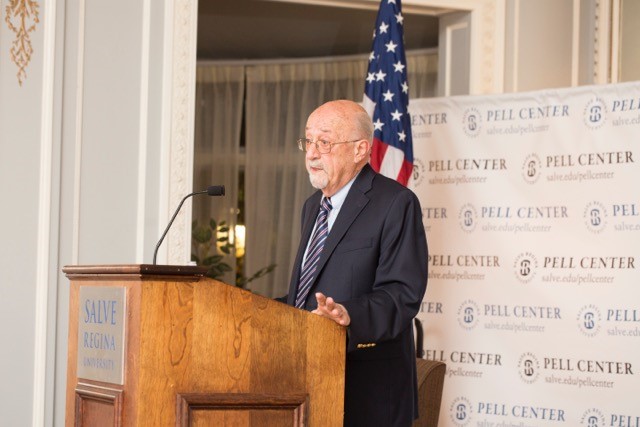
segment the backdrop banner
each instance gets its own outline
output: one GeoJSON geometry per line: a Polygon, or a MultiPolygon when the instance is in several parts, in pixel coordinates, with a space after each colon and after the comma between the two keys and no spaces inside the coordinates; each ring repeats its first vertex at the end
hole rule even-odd
{"type": "Polygon", "coordinates": [[[640,147],[640,82],[620,84],[491,96],[457,97],[412,100],[410,107],[414,140],[414,171],[410,185],[421,200],[429,247],[429,284],[419,316],[424,325],[426,358],[448,363],[440,419],[442,426],[544,426],[548,425],[640,427],[640,147]]]}

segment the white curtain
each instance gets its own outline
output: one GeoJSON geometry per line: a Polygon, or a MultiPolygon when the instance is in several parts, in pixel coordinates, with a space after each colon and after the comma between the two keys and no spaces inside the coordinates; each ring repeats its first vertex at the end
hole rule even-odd
{"type": "MultiPolygon", "coordinates": [[[[408,80],[409,88],[409,101],[411,104],[411,99],[427,98],[436,96],[437,84],[438,58],[435,50],[430,50],[426,51],[410,51],[406,53],[407,59],[408,80]]],[[[363,86],[364,84],[364,75],[363,77],[363,86]]]]}
{"type": "MultiPolygon", "coordinates": [[[[300,235],[300,213],[303,202],[313,192],[304,165],[304,154],[296,147],[296,139],[303,136],[307,116],[320,104],[333,99],[349,99],[360,102],[362,99],[368,60],[364,59],[311,61],[307,63],[269,64],[246,66],[246,109],[245,113],[246,147],[245,196],[246,246],[245,270],[248,275],[274,262],[277,266],[273,273],[249,284],[251,291],[270,297],[281,296],[287,292],[293,260],[298,246],[300,235]]],[[[433,52],[417,52],[407,54],[410,92],[410,97],[431,97],[436,93],[437,57],[433,52]]]]}
{"type": "MultiPolygon", "coordinates": [[[[194,191],[205,190],[210,185],[225,185],[226,196],[220,197],[197,196],[193,198],[193,220],[202,225],[208,224],[211,218],[218,222],[225,221],[232,229],[236,225],[238,193],[238,180],[240,160],[240,138],[242,122],[244,89],[244,66],[217,66],[197,65],[196,88],[194,167],[194,191]]],[[[235,256],[225,256],[224,261],[234,269],[221,279],[230,284],[235,284],[235,256]]]]}

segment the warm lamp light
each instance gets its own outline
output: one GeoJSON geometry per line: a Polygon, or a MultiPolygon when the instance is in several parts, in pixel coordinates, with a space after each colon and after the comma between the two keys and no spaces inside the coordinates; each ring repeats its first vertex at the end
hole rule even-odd
{"type": "Polygon", "coordinates": [[[235,253],[237,258],[243,257],[245,252],[245,235],[246,229],[244,225],[240,224],[236,225],[234,230],[235,238],[235,248],[236,252],[235,253]]]}

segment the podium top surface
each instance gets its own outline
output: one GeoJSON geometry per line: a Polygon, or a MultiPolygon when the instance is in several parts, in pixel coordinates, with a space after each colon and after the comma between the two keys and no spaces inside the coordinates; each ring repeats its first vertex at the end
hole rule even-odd
{"type": "Polygon", "coordinates": [[[161,265],[139,264],[131,264],[129,265],[82,265],[66,266],[61,270],[70,278],[85,278],[106,277],[125,276],[141,278],[151,278],[161,276],[170,276],[179,279],[192,278],[196,279],[204,276],[208,270],[208,267],[183,265],[161,265]]]}

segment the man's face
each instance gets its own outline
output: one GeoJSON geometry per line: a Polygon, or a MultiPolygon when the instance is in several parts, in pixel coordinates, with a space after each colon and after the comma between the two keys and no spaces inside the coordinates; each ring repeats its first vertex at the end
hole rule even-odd
{"type": "MultiPolygon", "coordinates": [[[[306,167],[313,187],[322,190],[325,196],[330,197],[353,178],[357,172],[356,153],[353,143],[331,145],[331,152],[324,154],[319,153],[315,145],[311,144],[306,154],[306,167]]],[[[343,134],[339,131],[342,127],[339,118],[328,109],[320,109],[311,114],[307,122],[305,137],[313,142],[324,140],[332,143],[350,140],[349,135],[343,134]]]]}

